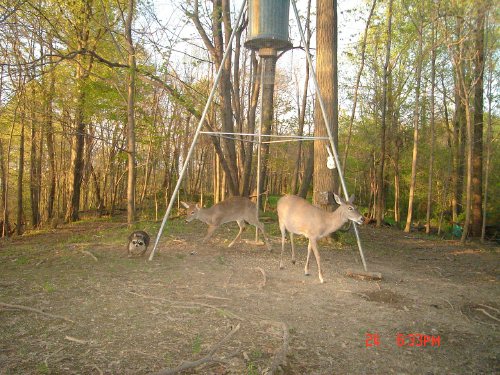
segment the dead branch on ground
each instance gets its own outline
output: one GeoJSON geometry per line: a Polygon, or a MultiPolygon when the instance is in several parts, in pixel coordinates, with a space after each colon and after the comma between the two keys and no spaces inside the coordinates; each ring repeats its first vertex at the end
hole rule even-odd
{"type": "Polygon", "coordinates": [[[74,321],[66,317],[58,315],[47,313],[39,309],[34,308],[26,306],[9,304],[0,302],[0,307],[3,307],[7,308],[20,310],[33,312],[53,318],[58,319],[62,319],[69,322],[74,323],[74,321]]]}
{"type": "Polygon", "coordinates": [[[177,367],[172,369],[168,368],[155,373],[152,375],[168,375],[175,374],[188,369],[192,369],[197,367],[203,364],[214,362],[220,362],[224,360],[219,358],[214,358],[214,353],[231,338],[240,328],[240,324],[239,324],[231,330],[221,341],[212,347],[207,355],[195,361],[184,361],[177,367]]]}
{"type": "Polygon", "coordinates": [[[499,322],[500,322],[500,320],[494,316],[488,313],[485,309],[479,308],[475,308],[475,310],[481,312],[490,318],[499,322]]]}
{"type": "Polygon", "coordinates": [[[87,344],[87,341],[79,339],[69,336],[65,336],[65,338],[66,340],[74,342],[80,344],[87,344]]]}

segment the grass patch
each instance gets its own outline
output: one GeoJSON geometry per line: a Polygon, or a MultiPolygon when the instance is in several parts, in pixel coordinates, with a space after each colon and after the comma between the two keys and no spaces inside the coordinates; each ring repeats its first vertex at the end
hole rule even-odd
{"type": "Polygon", "coordinates": [[[217,263],[221,265],[225,265],[226,263],[225,259],[223,255],[220,255],[216,257],[217,263]]]}
{"type": "Polygon", "coordinates": [[[193,354],[198,354],[201,352],[202,340],[200,335],[196,335],[196,336],[192,344],[192,350],[193,354]]]}
{"type": "Polygon", "coordinates": [[[52,284],[50,282],[46,281],[43,285],[42,287],[45,292],[48,293],[52,293],[56,291],[56,287],[52,284]]]}
{"type": "Polygon", "coordinates": [[[25,265],[29,263],[29,259],[28,258],[24,256],[21,256],[15,260],[15,264],[18,265],[25,265]]]}
{"type": "Polygon", "coordinates": [[[37,372],[40,374],[49,374],[50,372],[48,367],[46,363],[41,363],[37,365],[37,372]]]}

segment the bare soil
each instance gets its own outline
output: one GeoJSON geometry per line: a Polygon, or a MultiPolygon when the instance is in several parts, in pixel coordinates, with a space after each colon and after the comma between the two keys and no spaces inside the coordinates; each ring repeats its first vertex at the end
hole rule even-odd
{"type": "MultiPolygon", "coordinates": [[[[194,366],[183,373],[200,374],[259,374],[263,373],[306,374],[500,374],[499,355],[500,292],[498,247],[473,243],[465,245],[386,228],[381,229],[365,226],[360,229],[369,270],[383,273],[383,281],[356,280],[345,275],[347,268],[363,271],[353,234],[341,234],[342,242],[322,243],[320,247],[325,284],[319,284],[315,262],[311,264],[311,276],[303,276],[307,242],[298,240],[298,264],[291,264],[288,242],[284,270],[279,270],[280,240],[275,224],[265,223],[272,240],[273,252],[268,252],[265,247],[242,242],[226,248],[236,233],[236,224],[219,228],[210,243],[200,244],[207,226],[198,222],[187,225],[175,219],[159,243],[159,252],[151,263],[145,258],[126,258],[127,228],[121,224],[102,221],[83,222],[0,242],[0,374],[149,374],[181,365],[194,366]]],[[[158,225],[145,223],[143,228],[155,235],[158,225]]],[[[253,228],[242,237],[252,239],[253,228]]]]}

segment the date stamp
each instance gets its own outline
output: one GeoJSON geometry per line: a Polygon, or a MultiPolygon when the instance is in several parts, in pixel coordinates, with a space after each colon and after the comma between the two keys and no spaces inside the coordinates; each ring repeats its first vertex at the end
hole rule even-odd
{"type": "MultiPolygon", "coordinates": [[[[401,333],[397,333],[395,339],[395,344],[399,347],[441,347],[441,336],[438,336],[416,333],[405,334],[401,333]]],[[[365,335],[365,347],[379,347],[382,342],[380,334],[376,333],[368,333],[368,331],[365,335]]]]}

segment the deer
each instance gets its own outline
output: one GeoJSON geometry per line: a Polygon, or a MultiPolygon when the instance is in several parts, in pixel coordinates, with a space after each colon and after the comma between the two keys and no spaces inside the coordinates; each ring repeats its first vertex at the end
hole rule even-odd
{"type": "Polygon", "coordinates": [[[195,219],[197,219],[209,225],[207,233],[203,239],[203,243],[207,241],[218,227],[226,223],[236,221],[239,227],[239,232],[235,239],[230,243],[228,247],[232,247],[236,241],[240,238],[242,232],[246,226],[246,222],[258,228],[262,233],[268,250],[271,250],[267,236],[265,232],[263,224],[259,221],[256,204],[252,202],[249,198],[235,196],[218,203],[209,208],[202,208],[197,204],[191,204],[181,201],[181,203],[187,210],[186,222],[190,222],[195,219]]]}
{"type": "Polygon", "coordinates": [[[282,237],[282,248],[280,260],[280,269],[284,269],[283,262],[283,255],[285,246],[286,232],[290,233],[292,259],[292,263],[295,264],[294,234],[304,235],[308,239],[308,252],[304,272],[306,276],[310,275],[309,268],[309,264],[311,252],[313,252],[317,263],[319,280],[324,284],[324,280],[321,268],[321,261],[317,241],[322,238],[336,231],[350,220],[361,225],[364,221],[364,216],[360,214],[353,204],[354,198],[354,194],[346,201],[338,195],[334,194],[335,201],[340,205],[334,212],[327,212],[311,204],[306,200],[300,197],[293,195],[285,195],[278,200],[277,209],[280,229],[282,237]]]}

